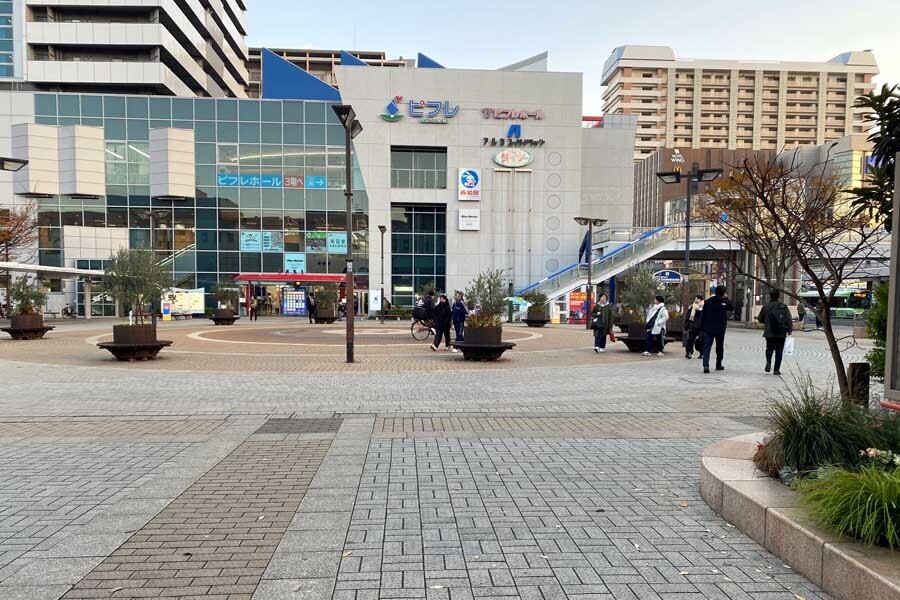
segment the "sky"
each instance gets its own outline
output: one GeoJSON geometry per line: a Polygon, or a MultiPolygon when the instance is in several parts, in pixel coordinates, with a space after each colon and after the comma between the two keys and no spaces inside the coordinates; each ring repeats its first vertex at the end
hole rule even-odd
{"type": "Polygon", "coordinates": [[[249,46],[385,51],[388,58],[414,58],[420,51],[449,68],[495,69],[548,50],[550,71],[584,72],[584,115],[602,114],[601,68],[613,48],[626,44],[673,46],[677,58],[825,61],[845,51],[873,49],[880,69],[876,83],[900,83],[900,0],[684,0],[639,0],[628,2],[605,0],[467,0],[423,2],[344,0],[339,4],[321,0],[256,0],[248,3],[249,46]]]}

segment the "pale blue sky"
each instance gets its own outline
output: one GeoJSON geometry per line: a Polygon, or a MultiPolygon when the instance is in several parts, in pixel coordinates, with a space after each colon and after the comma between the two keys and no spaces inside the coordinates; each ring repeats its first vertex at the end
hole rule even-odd
{"type": "Polygon", "coordinates": [[[277,47],[383,50],[389,58],[414,57],[419,50],[450,68],[497,68],[546,50],[550,51],[550,70],[585,73],[584,114],[600,114],[602,107],[600,80],[602,66],[612,48],[625,44],[670,45],[678,57],[773,60],[827,60],[847,50],[874,49],[881,71],[878,83],[900,83],[900,0],[690,0],[679,2],[659,0],[612,1],[606,0],[468,0],[420,2],[356,0],[252,0],[248,10],[250,44],[277,47]]]}

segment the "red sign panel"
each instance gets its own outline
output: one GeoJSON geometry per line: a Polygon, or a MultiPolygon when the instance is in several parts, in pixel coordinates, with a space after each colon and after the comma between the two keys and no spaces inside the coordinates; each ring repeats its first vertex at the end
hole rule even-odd
{"type": "Polygon", "coordinates": [[[301,176],[285,176],[283,180],[283,188],[289,188],[300,189],[304,188],[304,178],[301,176]]]}

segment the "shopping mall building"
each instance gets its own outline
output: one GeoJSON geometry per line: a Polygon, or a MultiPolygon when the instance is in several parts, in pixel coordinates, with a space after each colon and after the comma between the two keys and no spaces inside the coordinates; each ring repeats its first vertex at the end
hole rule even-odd
{"type": "MultiPolygon", "coordinates": [[[[209,308],[213,284],[231,281],[271,286],[268,292],[299,283],[340,279],[345,271],[347,246],[352,245],[360,306],[368,307],[367,291],[381,288],[396,306],[412,304],[416,290],[431,280],[441,290],[463,289],[480,270],[503,269],[518,290],[576,262],[585,232],[574,217],[595,217],[624,228],[632,225],[635,116],[612,115],[599,122],[582,120],[582,74],[547,72],[544,60],[527,61],[499,70],[451,70],[420,56],[418,68],[377,67],[349,59],[335,69],[336,89],[274,54],[263,51],[261,99],[151,96],[25,91],[0,91],[0,154],[30,161],[19,173],[0,172],[0,203],[34,204],[40,229],[35,261],[42,265],[97,269],[119,248],[152,249],[171,272],[177,288],[205,288],[209,308]],[[344,131],[330,106],[350,103],[364,129],[354,141],[352,239],[347,240],[344,131]]],[[[70,302],[83,310],[84,299],[76,279],[49,280],[52,310],[70,302]]],[[[114,314],[115,306],[101,295],[93,299],[92,314],[114,314]]]]}

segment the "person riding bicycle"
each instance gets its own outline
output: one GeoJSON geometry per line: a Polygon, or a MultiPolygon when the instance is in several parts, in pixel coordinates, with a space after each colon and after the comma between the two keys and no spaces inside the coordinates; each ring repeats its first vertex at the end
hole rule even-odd
{"type": "Polygon", "coordinates": [[[427,320],[431,321],[434,317],[435,299],[435,294],[434,290],[429,290],[424,298],[422,303],[422,307],[425,311],[427,320]]]}

